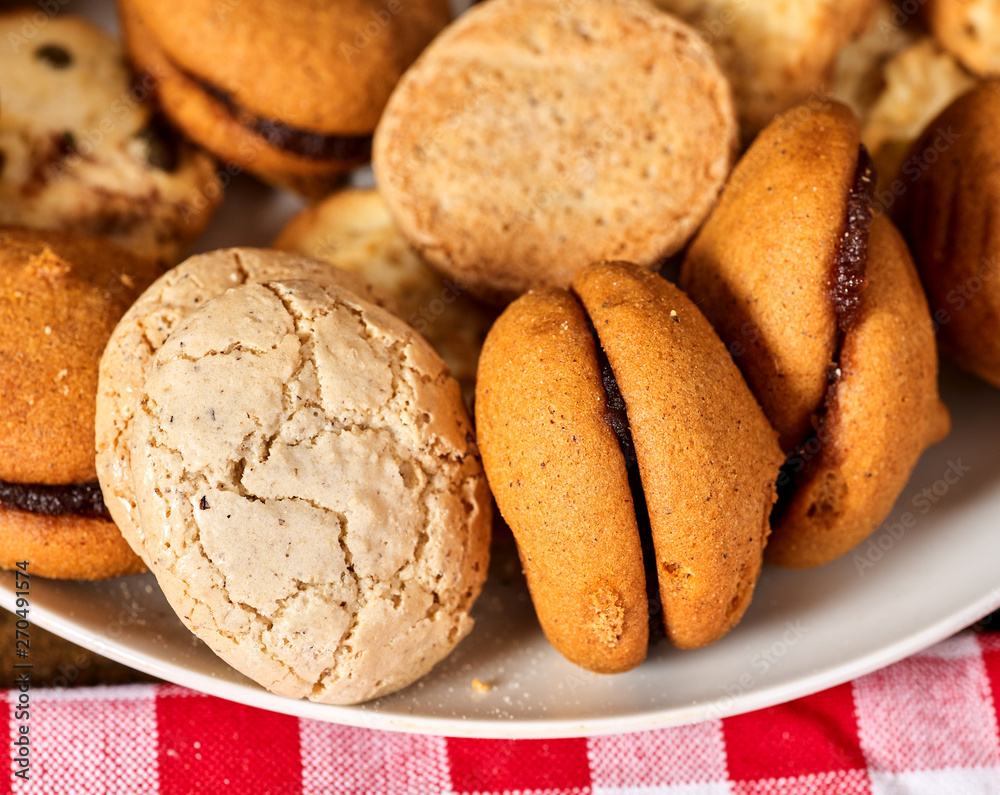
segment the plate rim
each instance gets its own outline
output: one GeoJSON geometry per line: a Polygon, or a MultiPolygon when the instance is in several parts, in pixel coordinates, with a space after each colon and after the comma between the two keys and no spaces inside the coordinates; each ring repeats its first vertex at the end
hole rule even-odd
{"type": "MultiPolygon", "coordinates": [[[[278,696],[251,682],[243,683],[230,682],[140,653],[79,627],[75,622],[46,607],[32,604],[29,613],[31,623],[89,650],[180,687],[202,694],[294,717],[355,727],[403,733],[474,739],[561,739],[624,734],[681,726],[708,720],[716,720],[773,706],[843,684],[904,659],[954,635],[1000,607],[1000,586],[971,603],[896,641],[829,668],[821,668],[810,675],[685,707],[675,707],[626,717],[618,716],[583,720],[542,718],[528,720],[499,718],[495,720],[409,716],[365,709],[364,705],[337,706],[278,696]]],[[[16,597],[10,582],[14,572],[4,572],[0,582],[0,606],[13,613],[16,597]]]]}

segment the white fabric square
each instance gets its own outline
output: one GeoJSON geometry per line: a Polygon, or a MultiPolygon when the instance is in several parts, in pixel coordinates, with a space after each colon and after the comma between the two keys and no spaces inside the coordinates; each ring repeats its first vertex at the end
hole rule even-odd
{"type": "Polygon", "coordinates": [[[861,678],[853,684],[861,745],[871,771],[890,773],[963,767],[990,767],[1000,765],[1000,747],[989,684],[981,655],[921,654],[904,660],[890,667],[861,678]]]}
{"type": "Polygon", "coordinates": [[[931,771],[921,771],[898,773],[871,773],[872,795],[996,795],[1000,790],[1000,768],[981,768],[977,769],[950,769],[931,771]]]}
{"type": "Polygon", "coordinates": [[[947,639],[919,653],[916,657],[933,657],[945,660],[958,659],[966,657],[976,657],[981,654],[980,647],[975,635],[971,633],[963,633],[947,639]]]}
{"type": "Polygon", "coordinates": [[[845,770],[783,778],[765,779],[747,782],[734,782],[733,789],[735,795],[870,795],[871,791],[866,770],[845,770]]]}
{"type": "MultiPolygon", "coordinates": [[[[692,725],[625,735],[589,738],[588,753],[594,792],[638,793],[655,792],[689,792],[672,788],[678,785],[707,784],[727,781],[726,753],[721,721],[715,720],[692,725]]],[[[693,793],[712,793],[729,791],[710,789],[689,791],[693,793]]]]}
{"type": "Polygon", "coordinates": [[[592,791],[593,795],[733,795],[732,784],[724,782],[713,782],[711,783],[702,783],[633,787],[607,787],[593,786],[592,791]]]}
{"type": "Polygon", "coordinates": [[[300,729],[303,795],[364,795],[375,792],[390,792],[396,795],[439,795],[450,791],[446,738],[368,730],[308,720],[300,720],[300,729]]]}

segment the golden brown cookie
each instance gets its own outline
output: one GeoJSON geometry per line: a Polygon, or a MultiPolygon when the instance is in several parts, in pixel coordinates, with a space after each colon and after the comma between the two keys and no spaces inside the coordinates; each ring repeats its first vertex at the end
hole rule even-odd
{"type": "Polygon", "coordinates": [[[896,228],[885,217],[874,220],[870,236],[865,289],[857,319],[841,343],[836,386],[826,398],[824,419],[817,434],[816,452],[811,444],[793,456],[791,470],[800,469],[792,498],[777,510],[767,552],[768,560],[777,564],[802,567],[818,565],[843,554],[870,535],[888,515],[923,450],[948,433],[948,414],[937,397],[937,359],[927,303],[906,245],[896,228]]]}
{"type": "Polygon", "coordinates": [[[911,262],[890,223],[881,217],[872,228],[873,172],[866,152],[859,144],[858,123],[850,110],[836,102],[794,107],[765,129],[737,166],[719,204],[691,246],[682,268],[681,282],[716,327],[775,427],[788,457],[779,485],[782,496],[772,518],[776,536],[767,558],[791,567],[812,566],[829,561],[863,539],[885,518],[924,448],[948,433],[948,413],[936,394],[937,360],[929,313],[916,285],[911,262]]]}
{"type": "Polygon", "coordinates": [[[82,18],[59,14],[37,29],[32,20],[38,9],[0,13],[0,223],[106,235],[132,252],[173,265],[204,228],[223,195],[212,158],[182,139],[153,108],[151,83],[134,78],[115,39],[82,18]]]}
{"type": "Polygon", "coordinates": [[[829,85],[837,55],[846,44],[865,30],[874,10],[875,0],[753,0],[654,0],[656,5],[685,19],[714,50],[724,71],[731,82],[744,139],[748,141],[777,114],[813,95],[820,95],[829,85]]]}
{"type": "Polygon", "coordinates": [[[621,258],[652,269],[685,244],[713,204],[732,163],[737,133],[729,87],[711,52],[687,25],[640,0],[596,0],[567,4],[557,0],[495,0],[470,9],[437,38],[401,80],[375,133],[373,160],[378,187],[402,233],[431,264],[482,298],[502,302],[538,285],[567,287],[576,272],[597,259],[621,258]]]}
{"type": "Polygon", "coordinates": [[[838,103],[818,103],[797,107],[779,117],[763,131],[737,165],[716,208],[693,243],[685,259],[680,285],[691,295],[727,344],[774,427],[780,432],[782,448],[787,451],[803,440],[827,390],[827,369],[836,352],[838,309],[830,293],[850,195],[858,163],[860,128],[850,109],[838,103]]]}
{"type": "Polygon", "coordinates": [[[509,306],[490,331],[480,360],[476,404],[477,437],[488,478],[504,519],[514,531],[536,611],[547,639],[567,658],[588,669],[606,673],[627,670],[639,664],[646,656],[649,617],[639,533],[625,462],[614,431],[606,421],[607,403],[595,346],[582,306],[567,290],[545,289],[528,293],[509,306]]]}
{"type": "Polygon", "coordinates": [[[267,180],[317,199],[330,191],[342,173],[368,160],[372,133],[390,92],[405,69],[450,18],[446,0],[369,0],[286,2],[271,0],[246,4],[198,0],[173,9],[155,0],[119,0],[128,53],[139,70],[154,76],[164,112],[190,137],[226,161],[267,180]]]}
{"type": "Polygon", "coordinates": [[[1000,222],[1000,84],[998,80],[989,80],[960,97],[928,125],[911,149],[906,163],[914,165],[913,174],[901,173],[900,180],[909,187],[900,200],[896,215],[903,233],[909,243],[928,296],[942,350],[963,367],[1000,388],[1000,222]]]}
{"type": "Polygon", "coordinates": [[[102,238],[0,227],[0,394],[0,523],[3,527],[0,566],[11,567],[16,560],[30,559],[32,574],[91,579],[135,572],[143,568],[107,515],[96,480],[93,431],[100,355],[116,322],[137,295],[159,272],[155,264],[127,253],[102,238]]]}
{"type": "Polygon", "coordinates": [[[288,279],[309,280],[321,285],[339,285],[376,304],[385,305],[382,293],[375,290],[361,277],[308,257],[263,249],[231,248],[194,256],[161,277],[140,296],[115,326],[100,361],[100,378],[97,393],[96,431],[97,474],[109,512],[136,553],[145,556],[133,487],[129,450],[130,429],[134,418],[136,403],[155,355],[175,329],[191,314],[212,298],[244,283],[288,279]]]}
{"type": "Polygon", "coordinates": [[[375,189],[347,189],[333,194],[326,199],[305,209],[288,223],[274,243],[274,247],[325,260],[342,269],[358,273],[396,300],[399,306],[398,314],[425,337],[442,357],[461,386],[468,406],[472,405],[478,356],[487,332],[496,315],[496,310],[472,298],[465,286],[443,276],[428,265],[413,249],[398,231],[382,199],[375,189]]]}
{"type": "Polygon", "coordinates": [[[581,271],[573,281],[573,293],[555,290],[531,292],[510,306],[490,332],[480,363],[476,409],[478,437],[485,468],[499,508],[514,533],[539,618],[549,640],[568,658],[595,671],[626,671],[645,657],[647,616],[661,617],[668,639],[680,648],[695,648],[716,641],[740,620],[750,601],[760,568],[781,457],[775,434],[714,331],[692,302],[671,283],[632,264],[599,262],[581,271]],[[648,536],[644,577],[642,533],[648,536]],[[587,327],[592,322],[600,348],[587,327]]]}
{"type": "Polygon", "coordinates": [[[935,38],[967,68],[975,74],[986,77],[1000,76],[1000,0],[929,0],[927,13],[928,23],[935,38]]]}

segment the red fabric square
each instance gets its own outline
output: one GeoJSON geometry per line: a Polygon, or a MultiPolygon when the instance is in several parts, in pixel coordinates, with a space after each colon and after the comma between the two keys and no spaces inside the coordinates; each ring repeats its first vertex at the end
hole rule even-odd
{"type": "Polygon", "coordinates": [[[560,792],[590,790],[590,777],[586,739],[520,740],[481,740],[452,738],[447,741],[453,790],[458,793],[518,791],[522,792],[542,790],[560,792]]]}
{"type": "Polygon", "coordinates": [[[789,777],[866,768],[859,740],[851,684],[845,684],[792,702],[723,720],[723,729],[726,740],[729,774],[734,781],[748,781],[789,777]]]}
{"type": "Polygon", "coordinates": [[[301,795],[301,782],[298,719],[206,696],[199,696],[178,688],[163,688],[157,696],[157,720],[159,736],[159,756],[160,795],[192,795],[198,793],[252,792],[264,795],[301,795]]]}
{"type": "MultiPolygon", "coordinates": [[[[12,728],[15,724],[13,716],[18,697],[18,689],[5,691],[2,706],[3,717],[0,721],[0,726],[4,731],[3,736],[11,741],[17,738],[11,734],[12,728]]],[[[16,749],[12,749],[12,756],[6,766],[6,775],[0,775],[0,795],[9,795],[11,791],[11,786],[13,779],[13,773],[19,768],[13,763],[13,758],[16,753],[16,749]]]]}
{"type": "Polygon", "coordinates": [[[998,724],[1000,724],[1000,634],[996,633],[977,635],[982,651],[982,656],[991,691],[993,708],[998,724]]]}

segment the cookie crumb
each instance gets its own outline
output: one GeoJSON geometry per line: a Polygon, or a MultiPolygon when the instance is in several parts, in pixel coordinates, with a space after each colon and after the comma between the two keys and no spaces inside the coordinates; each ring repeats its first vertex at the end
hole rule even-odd
{"type": "Polygon", "coordinates": [[[473,690],[477,692],[482,693],[488,692],[492,690],[492,686],[489,684],[484,682],[477,678],[473,678],[471,682],[471,686],[473,690]]]}

